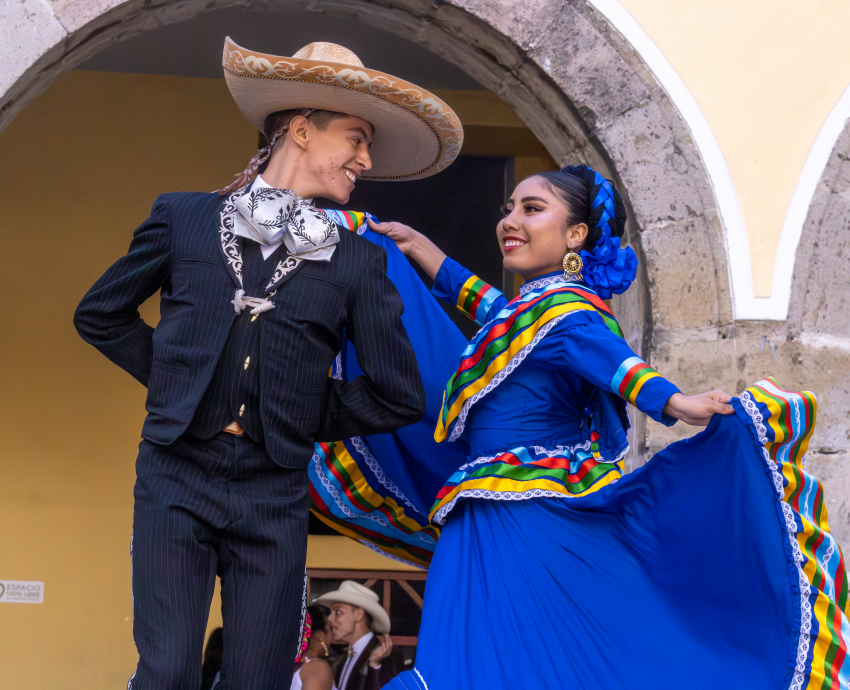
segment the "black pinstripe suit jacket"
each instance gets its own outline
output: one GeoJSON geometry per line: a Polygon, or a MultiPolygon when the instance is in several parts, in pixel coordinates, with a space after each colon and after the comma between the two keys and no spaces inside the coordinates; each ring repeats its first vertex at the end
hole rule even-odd
{"type": "MultiPolygon", "coordinates": [[[[269,297],[276,307],[262,314],[260,373],[262,419],[268,453],[282,467],[305,467],[312,455],[314,441],[328,441],[391,431],[423,417],[425,396],[414,353],[401,321],[403,303],[386,273],[386,251],[353,233],[344,231],[330,262],[304,261],[288,255],[279,264],[263,295],[269,297]],[[330,379],[327,374],[343,343],[343,328],[357,351],[358,361],[366,375],[348,382],[330,379]]],[[[202,193],[175,193],[159,196],[148,219],[135,232],[128,253],[111,266],[84,297],[73,319],[80,336],[148,387],[143,438],[159,444],[170,444],[185,431],[211,379],[236,314],[231,302],[241,283],[241,239],[233,235],[234,201],[245,189],[226,197],[202,193]],[[155,330],[141,319],[137,306],[161,288],[161,320],[155,330]]]]}

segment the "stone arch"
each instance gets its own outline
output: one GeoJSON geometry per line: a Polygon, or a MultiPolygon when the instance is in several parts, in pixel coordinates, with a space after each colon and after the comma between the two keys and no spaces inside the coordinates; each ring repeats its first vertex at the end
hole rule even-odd
{"type": "MultiPolygon", "coordinates": [[[[846,368],[843,363],[850,353],[850,238],[847,231],[850,225],[850,123],[848,121],[833,148],[810,205],[795,259],[791,298],[786,337],[799,345],[798,361],[802,366],[814,362],[826,373],[846,380],[846,368]]],[[[815,452],[826,455],[847,454],[848,430],[844,418],[850,396],[845,385],[833,390],[827,400],[829,404],[819,415],[821,423],[836,414],[836,419],[819,436],[815,452]]]]}
{"type": "MultiPolygon", "coordinates": [[[[723,232],[711,185],[687,126],[656,79],[625,39],[585,0],[534,0],[522,4],[504,0],[277,0],[237,3],[226,0],[214,4],[194,0],[60,0],[53,3],[25,0],[4,10],[12,13],[0,30],[11,59],[0,74],[0,131],[60,74],[77,66],[111,42],[166,24],[183,21],[201,12],[241,3],[256,11],[274,11],[275,7],[353,17],[417,43],[453,62],[512,106],[558,162],[585,161],[617,180],[630,210],[629,238],[643,260],[639,284],[622,298],[619,310],[627,336],[635,348],[663,370],[665,362],[676,363],[669,348],[694,333],[717,332],[733,321],[723,232]]],[[[642,449],[644,432],[639,424],[636,442],[642,449]]]]}
{"type": "Polygon", "coordinates": [[[818,425],[807,456],[809,469],[823,482],[830,496],[829,515],[833,533],[842,544],[850,541],[850,451],[847,410],[850,403],[850,388],[846,385],[850,346],[850,236],[847,231],[850,226],[850,122],[846,122],[833,147],[810,204],[795,258],[786,337],[793,362],[811,382],[812,387],[818,394],[818,425]]]}

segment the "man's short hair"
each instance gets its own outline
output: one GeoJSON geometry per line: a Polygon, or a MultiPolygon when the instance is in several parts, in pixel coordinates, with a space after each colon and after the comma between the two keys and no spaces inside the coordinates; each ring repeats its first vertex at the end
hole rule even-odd
{"type": "MultiPolygon", "coordinates": [[[[271,141],[273,137],[289,125],[292,120],[297,116],[303,113],[306,109],[300,108],[296,109],[278,111],[267,116],[264,121],[263,132],[267,140],[271,141]]],[[[319,130],[324,130],[332,120],[349,116],[347,114],[326,110],[313,110],[310,114],[305,117],[319,130]]]]}

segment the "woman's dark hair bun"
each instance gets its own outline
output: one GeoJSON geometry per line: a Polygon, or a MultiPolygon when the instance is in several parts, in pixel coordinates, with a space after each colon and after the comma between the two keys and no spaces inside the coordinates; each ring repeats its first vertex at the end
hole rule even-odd
{"type": "Polygon", "coordinates": [[[569,226],[585,223],[589,229],[583,248],[591,252],[603,234],[603,225],[607,224],[608,231],[611,237],[622,237],[625,229],[626,211],[621,196],[612,183],[598,175],[593,169],[585,165],[568,165],[559,170],[539,173],[534,176],[543,178],[554,192],[559,195],[568,209],[568,215],[566,221],[569,226]],[[611,192],[610,196],[603,187],[606,182],[611,192]],[[610,203],[604,202],[611,196],[610,203]]]}
{"type": "Polygon", "coordinates": [[[588,188],[589,212],[587,223],[589,227],[595,230],[599,228],[601,236],[600,220],[602,221],[606,213],[604,198],[608,194],[601,189],[606,182],[612,193],[614,211],[613,218],[609,217],[604,221],[608,223],[610,237],[620,237],[624,235],[627,216],[622,197],[612,181],[604,179],[594,170],[586,165],[569,165],[562,168],[559,173],[576,177],[583,179],[588,188]]]}

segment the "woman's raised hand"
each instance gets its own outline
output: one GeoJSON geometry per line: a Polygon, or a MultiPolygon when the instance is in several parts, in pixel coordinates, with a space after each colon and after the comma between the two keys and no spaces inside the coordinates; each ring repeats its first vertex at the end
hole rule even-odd
{"type": "Polygon", "coordinates": [[[687,396],[681,393],[676,393],[669,398],[663,409],[663,413],[673,417],[693,426],[707,426],[714,414],[720,414],[727,415],[733,413],[733,408],[730,402],[731,396],[720,390],[715,390],[709,392],[691,396],[687,396]]]}
{"type": "Polygon", "coordinates": [[[370,228],[374,231],[387,236],[394,241],[401,251],[406,256],[410,256],[416,242],[417,237],[420,233],[411,227],[398,222],[389,222],[379,223],[374,221],[371,217],[367,217],[367,221],[370,228]]]}
{"type": "Polygon", "coordinates": [[[431,279],[435,279],[442,263],[446,257],[445,253],[426,237],[414,229],[401,223],[393,222],[377,223],[371,218],[367,218],[370,229],[380,234],[386,235],[396,244],[401,252],[415,262],[429,275],[431,279]]]}

